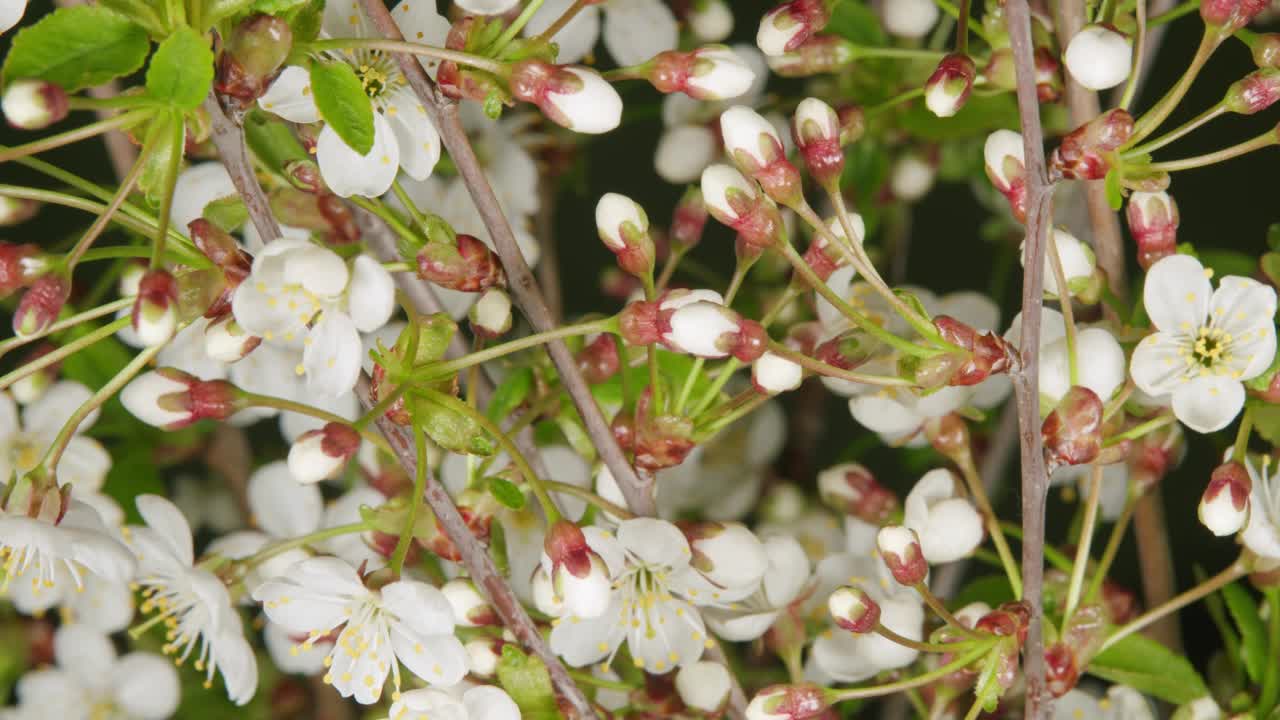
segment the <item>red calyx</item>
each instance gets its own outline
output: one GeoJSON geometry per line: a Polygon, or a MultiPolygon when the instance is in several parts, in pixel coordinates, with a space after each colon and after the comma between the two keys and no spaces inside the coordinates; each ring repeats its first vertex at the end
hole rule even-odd
{"type": "Polygon", "coordinates": [[[1128,140],[1134,130],[1134,120],[1126,110],[1117,108],[1103,114],[1069,133],[1052,153],[1050,159],[1050,174],[1053,179],[1103,179],[1111,167],[1111,154],[1128,140]]]}
{"type": "Polygon", "coordinates": [[[17,290],[30,284],[34,279],[31,275],[29,260],[39,254],[39,248],[33,244],[20,244],[0,243],[0,298],[6,297],[17,290]]]}
{"type": "Polygon", "coordinates": [[[569,521],[561,519],[549,529],[544,541],[544,551],[551,560],[554,567],[562,567],[575,577],[584,578],[591,572],[593,552],[587,543],[585,536],[577,525],[569,521]]]}
{"type": "Polygon", "coordinates": [[[578,365],[588,383],[595,384],[601,383],[607,380],[617,373],[620,367],[620,358],[616,342],[613,335],[606,333],[601,333],[578,353],[577,360],[578,365]]]}

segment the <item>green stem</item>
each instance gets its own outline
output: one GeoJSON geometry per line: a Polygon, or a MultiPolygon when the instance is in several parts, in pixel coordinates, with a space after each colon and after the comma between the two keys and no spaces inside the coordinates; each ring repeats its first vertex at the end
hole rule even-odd
{"type": "Polygon", "coordinates": [[[1255,716],[1259,718],[1270,718],[1280,695],[1280,665],[1275,662],[1280,653],[1280,590],[1271,588],[1264,591],[1269,612],[1268,623],[1268,657],[1273,659],[1266,667],[1258,702],[1255,709],[1255,716]]]}
{"type": "Polygon", "coordinates": [[[957,22],[956,33],[956,52],[962,55],[968,55],[969,33],[969,26],[968,21],[971,16],[971,0],[960,0],[958,15],[958,19],[963,19],[963,22],[957,22]]]}
{"type": "Polygon", "coordinates": [[[1007,539],[988,496],[984,485],[970,454],[967,450],[959,459],[958,465],[971,495],[974,499],[983,515],[987,528],[1016,598],[1022,598],[1022,587],[1021,570],[1012,553],[1007,539]]]}
{"type": "Polygon", "coordinates": [[[46,151],[96,136],[112,130],[129,126],[142,120],[153,113],[149,110],[136,110],[108,119],[99,121],[21,145],[0,150],[0,164],[46,151]]]}
{"type": "Polygon", "coordinates": [[[1103,447],[1110,447],[1129,439],[1135,439],[1176,421],[1176,417],[1171,413],[1165,413],[1153,419],[1140,424],[1126,431],[1108,438],[1103,442],[1103,447]]]}
{"type": "Polygon", "coordinates": [[[409,503],[406,521],[389,562],[389,567],[398,579],[401,575],[403,566],[412,542],[418,514],[425,492],[428,467],[427,447],[424,433],[421,427],[415,424],[412,428],[416,454],[415,476],[412,496],[409,503]]]}
{"type": "Polygon", "coordinates": [[[155,269],[160,267],[164,254],[165,246],[178,175],[183,157],[183,150],[185,134],[185,126],[180,117],[173,120],[173,132],[169,163],[165,170],[164,182],[165,186],[158,212],[158,226],[150,260],[150,268],[155,269]]]}
{"type": "MultiPolygon", "coordinates": [[[[537,41],[549,42],[563,29],[585,8],[587,4],[586,0],[575,0],[573,4],[563,13],[546,29],[537,36],[537,41]]],[[[540,0],[534,0],[535,3],[541,4],[540,0]]]]}
{"type": "Polygon", "coordinates": [[[93,308],[57,321],[38,334],[20,337],[15,336],[0,342],[0,357],[15,349],[47,336],[57,333],[85,322],[115,313],[119,310],[131,307],[134,302],[134,297],[126,297],[93,308]]]}
{"type": "Polygon", "coordinates": [[[362,430],[382,416],[403,396],[410,386],[410,383],[399,383],[394,390],[377,403],[353,423],[352,427],[358,431],[362,430]]]}
{"type": "Polygon", "coordinates": [[[1063,316],[1068,358],[1069,378],[1070,384],[1074,386],[1079,384],[1078,361],[1076,354],[1076,328],[1074,320],[1074,312],[1070,293],[1056,243],[1054,232],[1049,232],[1048,237],[1048,245],[1046,255],[1049,260],[1058,291],[1060,309],[1063,316]]]}
{"type": "Polygon", "coordinates": [[[364,522],[357,522],[328,528],[273,544],[246,558],[236,562],[246,569],[250,569],[263,562],[290,550],[303,547],[336,537],[371,530],[370,526],[364,522]]]}
{"type": "Polygon", "coordinates": [[[1079,603],[1085,572],[1089,562],[1091,548],[1100,502],[1102,475],[1102,466],[1094,465],[1091,470],[1089,484],[1089,492],[1080,537],[1075,556],[1069,583],[1062,623],[1062,631],[1065,635],[1067,625],[1079,603]]]}
{"type": "Polygon", "coordinates": [[[680,392],[672,409],[672,413],[676,415],[680,415],[691,396],[696,380],[700,376],[702,368],[705,364],[705,358],[700,357],[695,359],[686,377],[680,392]]]}
{"type": "Polygon", "coordinates": [[[1130,498],[1126,503],[1121,514],[1113,526],[1107,544],[1091,579],[1089,587],[1085,594],[1082,602],[1086,604],[1090,603],[1097,597],[1113,563],[1128,526],[1132,518],[1137,505],[1137,499],[1130,498]]]}
{"type": "Polygon", "coordinates": [[[123,317],[58,348],[36,359],[17,368],[0,378],[0,390],[7,389],[19,380],[61,361],[81,350],[111,336],[131,323],[131,317],[123,317]]]}
{"type": "Polygon", "coordinates": [[[1172,21],[1187,15],[1198,11],[1201,4],[1201,0],[1185,0],[1181,4],[1165,12],[1155,16],[1149,19],[1147,25],[1149,29],[1172,21]]]}
{"type": "Polygon", "coordinates": [[[397,198],[405,208],[416,226],[425,233],[427,228],[425,215],[420,210],[398,179],[392,182],[392,190],[397,198]]]}
{"type": "Polygon", "coordinates": [[[865,374],[846,370],[833,366],[794,350],[780,343],[771,340],[768,344],[768,352],[788,360],[816,374],[864,384],[882,386],[911,387],[915,385],[913,381],[894,376],[885,376],[865,374]]]}
{"type": "Polygon", "coordinates": [[[1157,104],[1139,118],[1135,126],[1134,132],[1126,145],[1135,145],[1159,127],[1185,95],[1205,63],[1219,45],[1219,41],[1214,31],[1206,27],[1200,43],[1186,70],[1179,80],[1157,104]]]}
{"type": "Polygon", "coordinates": [[[489,54],[496,56],[502,52],[507,46],[526,25],[536,12],[542,7],[544,0],[530,0],[522,10],[520,14],[504,31],[494,42],[490,47],[489,54]]]}
{"type": "Polygon", "coordinates": [[[1143,145],[1136,147],[1124,152],[1122,158],[1128,159],[1151,153],[1177,140],[1210,121],[1219,117],[1226,113],[1227,109],[1224,103],[1220,102],[1204,112],[1162,136],[1143,145]]]}
{"type": "Polygon", "coordinates": [[[945,606],[943,602],[929,589],[925,583],[921,582],[912,586],[935,614],[947,624],[951,626],[959,632],[969,637],[974,638],[980,637],[979,633],[962,624],[945,606]]]}
{"type": "Polygon", "coordinates": [[[1147,33],[1146,0],[1136,0],[1136,11],[1137,35],[1130,73],[1118,107],[1126,110],[1130,107],[1136,92],[1139,74],[1142,67],[1145,50],[1147,33]]]}
{"type": "Polygon", "coordinates": [[[769,400],[769,396],[753,393],[754,397],[721,417],[712,420],[695,431],[695,440],[700,443],[710,439],[722,429],[730,425],[749,414],[769,400]]]}
{"type": "Polygon", "coordinates": [[[358,432],[364,440],[372,443],[385,452],[393,454],[393,450],[387,441],[379,434],[362,427],[357,427],[350,420],[325,410],[292,400],[242,391],[244,399],[250,406],[273,408],[284,411],[294,412],[321,420],[327,423],[335,423],[350,427],[358,432]]]}
{"type": "Polygon", "coordinates": [[[871,47],[854,45],[852,53],[852,57],[854,61],[865,59],[872,59],[876,58],[939,61],[945,57],[946,53],[938,51],[923,49],[892,47],[871,47]]]}
{"type": "Polygon", "coordinates": [[[980,22],[967,15],[962,15],[958,7],[953,3],[948,0],[934,0],[934,3],[945,13],[958,21],[963,17],[968,28],[971,33],[979,37],[989,45],[993,45],[991,39],[985,31],[980,22]]]}
{"type": "Polygon", "coordinates": [[[974,641],[961,641],[950,643],[932,643],[913,640],[898,634],[888,628],[881,623],[877,623],[873,631],[896,644],[923,652],[936,653],[950,653],[954,654],[956,650],[972,645],[974,641]]]}
{"type": "Polygon", "coordinates": [[[883,685],[857,688],[837,689],[827,689],[826,694],[829,701],[833,703],[842,701],[862,699],[893,694],[907,690],[928,685],[968,666],[988,653],[996,643],[992,640],[981,644],[973,650],[950,663],[927,673],[911,678],[883,685]]]}
{"type": "MultiPolygon", "coordinates": [[[[1046,544],[1044,548],[1045,559],[1056,568],[1065,573],[1069,573],[1072,566],[1071,560],[1060,551],[1046,544]]],[[[1021,527],[1012,523],[1002,521],[998,524],[1004,534],[1023,542],[1024,538],[1021,527]]]]}
{"type": "Polygon", "coordinates": [[[522,350],[538,346],[557,339],[594,333],[614,333],[617,329],[617,317],[613,317],[560,327],[546,332],[533,334],[484,349],[453,360],[416,367],[413,374],[424,379],[429,379],[449,376],[461,370],[522,350]]]}
{"type": "Polygon", "coordinates": [[[379,200],[353,196],[347,199],[359,207],[372,213],[385,222],[399,235],[403,238],[410,241],[418,240],[419,236],[394,212],[379,200]]]}
{"type": "Polygon", "coordinates": [[[1280,140],[1277,136],[1277,130],[1273,128],[1267,132],[1242,143],[1209,153],[1184,159],[1150,164],[1149,169],[1156,171],[1173,172],[1207,166],[1235,158],[1256,150],[1277,144],[1280,140]]]}
{"type": "Polygon", "coordinates": [[[603,498],[587,489],[566,483],[550,480],[542,480],[543,485],[550,491],[578,498],[620,519],[630,519],[636,516],[629,510],[603,498]]]}
{"type": "Polygon", "coordinates": [[[366,49],[405,53],[434,58],[480,69],[498,75],[503,75],[506,71],[506,64],[495,60],[464,52],[434,47],[413,42],[371,38],[339,38],[331,39],[315,40],[302,45],[301,50],[310,52],[356,49],[366,49]]]}
{"type": "Polygon", "coordinates": [[[925,89],[921,86],[910,89],[866,109],[864,113],[864,117],[869,118],[874,117],[897,106],[923,96],[925,89]]]}
{"type": "Polygon", "coordinates": [[[1232,459],[1237,462],[1243,462],[1247,452],[1248,444],[1251,434],[1254,420],[1252,406],[1246,405],[1232,450],[1232,459]]]}
{"type": "Polygon", "coordinates": [[[1248,571],[1246,563],[1238,559],[1217,575],[1150,610],[1117,630],[1105,640],[1098,652],[1103,652],[1124,638],[1144,628],[1162,618],[1218,590],[1228,584],[1246,575],[1248,571]]]}

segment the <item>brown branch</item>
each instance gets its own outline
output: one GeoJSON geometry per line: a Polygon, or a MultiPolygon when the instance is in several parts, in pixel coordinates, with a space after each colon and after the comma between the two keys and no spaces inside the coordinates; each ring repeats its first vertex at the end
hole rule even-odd
{"type": "MultiPolygon", "coordinates": [[[[1133,516],[1133,530],[1137,547],[1145,607],[1157,607],[1169,601],[1177,592],[1174,568],[1169,546],[1169,537],[1163,504],[1163,494],[1158,484],[1138,501],[1133,516]]],[[[1155,640],[1176,651],[1181,651],[1182,643],[1179,620],[1177,614],[1171,614],[1154,622],[1146,633],[1155,640]]]]}
{"type": "Polygon", "coordinates": [[[1028,720],[1044,720],[1049,714],[1051,700],[1046,692],[1042,623],[1043,611],[1042,603],[1046,496],[1048,487],[1040,428],[1038,375],[1044,256],[1048,231],[1052,221],[1052,187],[1047,181],[1042,128],[1039,114],[1029,8],[1026,0],[1009,0],[1006,5],[1007,23],[1015,63],[1018,105],[1024,144],[1024,161],[1028,185],[1026,251],[1022,294],[1021,367],[1012,374],[1019,422],[1023,525],[1022,568],[1024,592],[1023,599],[1030,607],[1031,615],[1024,651],[1023,667],[1027,685],[1024,717],[1028,720]]]}
{"type": "MultiPolygon", "coordinates": [[[[522,255],[510,226],[483,171],[460,121],[456,104],[441,95],[416,58],[406,53],[393,53],[398,65],[434,123],[494,243],[515,300],[538,332],[551,330],[555,325],[537,282],[522,255]]],[[[617,442],[566,344],[561,339],[548,343],[548,351],[566,389],[584,422],[588,435],[616,480],[631,510],[642,515],[654,515],[655,508],[652,484],[644,482],[631,465],[617,442]]],[[[362,0],[362,5],[376,27],[383,36],[393,40],[403,39],[389,12],[381,0],[362,0]]]]}
{"type": "Polygon", "coordinates": [[[256,178],[247,152],[242,128],[225,113],[215,94],[212,90],[202,105],[211,117],[211,138],[221,159],[245,205],[250,218],[265,244],[281,237],[280,228],[270,209],[268,200],[256,178]]]}
{"type": "Polygon", "coordinates": [[[563,299],[555,224],[556,182],[551,170],[544,170],[539,182],[539,207],[535,220],[536,237],[540,247],[540,259],[536,274],[545,294],[546,303],[552,318],[558,322],[564,318],[563,299]]]}
{"type": "MultiPolygon", "coordinates": [[[[484,546],[478,541],[459,512],[448,492],[430,470],[426,470],[425,500],[445,533],[458,550],[472,580],[484,593],[506,627],[514,633],[518,641],[543,662],[557,691],[572,709],[575,718],[584,719],[597,717],[590,702],[570,677],[566,668],[550,649],[536,626],[506,581],[498,571],[484,546]]],[[[403,429],[383,416],[377,420],[377,426],[393,447],[402,466],[412,475],[418,471],[413,441],[403,429]]],[[[362,375],[355,392],[366,409],[372,406],[368,378],[362,375]]]]}

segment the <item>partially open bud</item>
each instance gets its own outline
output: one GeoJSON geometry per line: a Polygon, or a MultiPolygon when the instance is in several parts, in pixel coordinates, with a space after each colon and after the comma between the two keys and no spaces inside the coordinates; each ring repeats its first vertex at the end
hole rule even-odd
{"type": "Polygon", "coordinates": [[[1218,537],[1235,534],[1243,528],[1249,516],[1252,481],[1243,465],[1237,462],[1231,461],[1218,466],[1214,471],[1199,504],[1198,513],[1200,521],[1218,537]]]}
{"type": "Polygon", "coordinates": [[[828,609],[835,623],[843,629],[856,634],[863,634],[873,631],[879,622],[881,613],[879,605],[862,588],[852,587],[840,587],[828,597],[828,609]]]}
{"type": "Polygon", "coordinates": [[[1051,178],[1080,179],[1091,180],[1104,178],[1112,165],[1112,154],[1131,137],[1134,127],[1133,117],[1124,109],[1116,108],[1102,114],[1068,134],[1050,156],[1049,167],[1051,178]]]}
{"type": "Polygon", "coordinates": [[[972,90],[977,74],[975,63],[966,55],[954,53],[945,56],[925,84],[925,99],[927,108],[939,117],[950,117],[955,115],[967,100],[972,90]]]}
{"type": "Polygon", "coordinates": [[[294,479],[299,483],[312,484],[337,476],[359,449],[361,441],[360,435],[350,426],[343,423],[329,422],[321,428],[305,432],[294,441],[290,448],[287,459],[287,465],[294,479]]]}
{"type": "Polygon", "coordinates": [[[1101,451],[1103,407],[1102,402],[1094,391],[1082,386],[1072,386],[1042,424],[1042,432],[1046,465],[1051,474],[1057,467],[1086,464],[1093,461],[1101,451]]]}
{"type": "Polygon", "coordinates": [[[687,707],[697,711],[713,715],[721,712],[728,703],[732,684],[729,672],[722,663],[707,661],[698,661],[681,667],[675,677],[675,686],[680,698],[687,707]]]}
{"type": "Polygon", "coordinates": [[[727,154],[742,171],[756,180],[768,196],[777,202],[785,205],[798,201],[801,196],[801,179],[798,169],[787,159],[782,141],[772,123],[750,108],[743,106],[734,106],[725,111],[720,118],[720,127],[727,154]]]}
{"type": "Polygon", "coordinates": [[[35,244],[18,244],[0,243],[0,298],[7,297],[17,290],[33,283],[50,266],[35,244]]]}
{"type": "Polygon", "coordinates": [[[68,115],[69,103],[67,94],[61,87],[47,81],[32,79],[19,79],[9,83],[0,99],[0,109],[9,125],[17,129],[30,130],[41,130],[63,119],[68,115]]]}
{"type": "Polygon", "coordinates": [[[161,345],[169,341],[176,331],[178,319],[177,315],[178,289],[177,282],[167,270],[150,270],[141,278],[132,313],[132,326],[143,345],[149,347],[161,345]]]}
{"type": "Polygon", "coordinates": [[[1020,222],[1025,222],[1026,216],[1027,190],[1023,139],[1020,134],[1009,130],[997,130],[989,135],[984,146],[984,157],[986,173],[996,189],[1008,200],[1013,216],[1020,222]]]}
{"type": "Polygon", "coordinates": [[[877,546],[884,562],[897,582],[905,586],[913,586],[924,581],[928,573],[928,565],[924,557],[917,534],[907,527],[894,525],[882,528],[877,535],[877,546]]]}
{"type": "Polygon", "coordinates": [[[478,292],[496,286],[505,286],[505,278],[501,265],[495,254],[483,242],[471,235],[457,234],[456,246],[443,242],[428,242],[416,254],[416,264],[419,277],[448,289],[465,292],[478,292]]]}
{"type": "Polygon", "coordinates": [[[205,351],[213,359],[227,363],[233,363],[248,355],[261,343],[261,338],[250,334],[237,323],[232,315],[228,314],[222,318],[212,321],[207,325],[204,333],[205,351]]]}
{"type": "Polygon", "coordinates": [[[1180,219],[1177,204],[1167,192],[1134,192],[1130,196],[1126,212],[1129,228],[1138,247],[1138,260],[1143,269],[1149,269],[1155,262],[1176,252],[1177,235],[1180,219]]]}
{"type": "Polygon", "coordinates": [[[595,212],[596,223],[599,236],[609,250],[616,255],[619,266],[628,273],[641,277],[652,274],[654,265],[655,247],[649,232],[649,221],[643,208],[632,199],[617,193],[607,193],[598,200],[595,212]]]}
{"type": "Polygon", "coordinates": [[[682,196],[674,211],[668,234],[673,250],[687,250],[696,246],[701,240],[708,215],[701,189],[697,187],[689,187],[682,196]]]}
{"type": "Polygon", "coordinates": [[[783,221],[777,207],[758,192],[755,185],[735,169],[727,165],[716,164],[704,169],[701,178],[701,188],[707,208],[713,217],[737,232],[743,241],[761,249],[770,247],[780,238],[783,231],[783,221]]]}
{"type": "Polygon", "coordinates": [[[814,684],[804,683],[792,685],[775,685],[767,687],[756,694],[749,703],[745,713],[747,720],[814,720],[825,715],[831,706],[822,687],[814,684]]]}
{"type": "Polygon", "coordinates": [[[698,301],[675,309],[666,319],[666,326],[661,333],[661,342],[672,351],[710,359],[722,358],[731,355],[743,362],[752,362],[763,354],[766,337],[760,324],[744,318],[734,311],[717,303],[698,301]]]}
{"type": "Polygon", "coordinates": [[[690,419],[675,415],[659,415],[654,418],[648,410],[652,395],[646,390],[637,404],[633,425],[628,414],[621,413],[615,417],[612,429],[620,444],[634,453],[635,463],[638,467],[654,471],[682,464],[695,445],[693,438],[693,424],[690,419]]]}
{"type": "MultiPolygon", "coordinates": [[[[1053,269],[1052,258],[1049,254],[1050,250],[1055,250],[1067,285],[1066,295],[1082,295],[1082,291],[1094,274],[1097,264],[1095,255],[1089,246],[1065,230],[1053,228],[1053,244],[1045,248],[1043,289],[1046,297],[1057,298],[1065,293],[1058,287],[1057,276],[1053,269]]],[[[1020,248],[1020,262],[1025,266],[1026,247],[1024,242],[1020,248]]]]}
{"type": "Polygon", "coordinates": [[[755,78],[755,73],[741,57],[728,47],[721,45],[709,45],[687,53],[673,50],[660,53],[647,63],[646,79],[660,92],[669,93],[681,92],[693,98],[701,100],[721,100],[735,98],[744,94],[751,86],[755,78]]]}
{"type": "Polygon", "coordinates": [[[1255,114],[1268,108],[1280,99],[1280,69],[1266,68],[1254,71],[1229,87],[1223,101],[1224,106],[1231,112],[1248,115],[1255,114]]]}
{"type": "Polygon", "coordinates": [[[596,72],[587,68],[555,65],[537,60],[525,60],[515,64],[511,69],[510,84],[512,95],[517,99],[535,104],[549,120],[576,132],[591,134],[601,134],[615,129],[621,122],[622,101],[613,87],[596,72]]]}
{"type": "Polygon", "coordinates": [[[893,492],[879,483],[868,469],[857,463],[846,463],[829,468],[819,473],[817,478],[819,494],[824,504],[838,512],[856,517],[869,524],[880,525],[887,521],[899,507],[898,498],[893,492]]]}
{"type": "Polygon", "coordinates": [[[807,77],[816,75],[834,73],[852,65],[856,57],[856,45],[838,35],[819,34],[812,37],[793,51],[767,58],[768,65],[774,72],[783,77],[807,77]]]}
{"type": "Polygon", "coordinates": [[[840,120],[834,109],[821,100],[811,97],[800,102],[793,118],[792,131],[793,139],[814,179],[825,188],[835,188],[844,170],[844,155],[840,140],[840,120]]]}
{"type": "Polygon", "coordinates": [[[956,364],[945,363],[946,384],[964,386],[976,385],[992,375],[1007,372],[1016,366],[1019,361],[1017,350],[1007,340],[991,331],[981,332],[962,322],[946,315],[939,315],[932,319],[934,325],[944,339],[966,351],[966,355],[958,358],[956,364]]]}
{"type": "Polygon", "coordinates": [[[1083,87],[1097,91],[1114,87],[1125,81],[1130,72],[1132,61],[1132,48],[1127,37],[1111,26],[1095,24],[1085,26],[1073,36],[1065,51],[1064,58],[1068,71],[1083,87]]]}
{"type": "Polygon", "coordinates": [[[859,328],[854,328],[820,344],[813,352],[815,358],[826,364],[846,370],[853,370],[870,360],[883,346],[883,342],[859,328]]]}
{"type": "Polygon", "coordinates": [[[455,621],[461,627],[475,627],[492,626],[501,624],[497,614],[480,593],[472,581],[464,578],[457,578],[441,586],[441,591],[452,607],[455,621]]]}
{"type": "Polygon", "coordinates": [[[224,40],[222,52],[218,59],[215,87],[219,94],[232,99],[245,109],[263,96],[279,74],[292,50],[293,37],[290,26],[284,19],[265,14],[255,14],[240,22],[224,40]]]}
{"type": "Polygon", "coordinates": [[[233,385],[224,381],[203,381],[196,377],[172,368],[161,368],[141,375],[125,386],[120,396],[122,404],[134,415],[146,423],[167,430],[176,430],[203,419],[224,420],[245,407],[243,393],[233,385]]]}
{"type": "Polygon", "coordinates": [[[777,56],[794,50],[803,44],[815,33],[823,29],[830,20],[830,7],[827,0],[792,0],[770,10],[762,17],[757,34],[757,45],[766,56],[777,56]]]}
{"type": "Polygon", "coordinates": [[[188,224],[189,234],[196,246],[222,273],[223,285],[218,294],[208,305],[203,315],[212,320],[230,316],[233,293],[251,272],[252,258],[240,248],[235,239],[213,223],[203,218],[199,218],[188,224]]]}
{"type": "Polygon", "coordinates": [[[803,380],[803,368],[795,362],[770,352],[765,352],[752,364],[752,382],[757,391],[763,394],[770,395],[797,389],[803,380]]]}
{"type": "Polygon", "coordinates": [[[1270,5],[1269,0],[1202,0],[1200,7],[1200,14],[1206,25],[1218,28],[1220,37],[1224,38],[1236,32],[1245,26],[1270,5]]]}
{"type": "Polygon", "coordinates": [[[51,273],[42,276],[35,280],[23,295],[13,316],[12,325],[15,334],[20,337],[27,337],[41,333],[56,320],[70,294],[70,281],[65,275],[51,273]]]}
{"type": "Polygon", "coordinates": [[[502,335],[510,330],[512,323],[512,304],[509,296],[504,290],[497,288],[488,288],[471,308],[468,313],[471,328],[477,336],[493,339],[502,335]]]}
{"type": "Polygon", "coordinates": [[[685,19],[690,29],[696,38],[703,42],[720,42],[728,38],[732,32],[734,24],[733,14],[724,0],[693,0],[685,19]]]}
{"type": "Polygon", "coordinates": [[[603,560],[588,544],[581,528],[566,520],[560,520],[549,529],[544,544],[541,566],[546,570],[556,597],[567,613],[582,618],[592,618],[601,615],[607,609],[612,589],[609,571],[603,560]]]}
{"type": "Polygon", "coordinates": [[[712,521],[694,522],[682,521],[677,525],[687,539],[692,555],[689,563],[713,586],[720,589],[720,599],[731,600],[735,591],[739,596],[754,591],[770,565],[763,544],[746,526],[736,522],[718,522],[712,521]]]}

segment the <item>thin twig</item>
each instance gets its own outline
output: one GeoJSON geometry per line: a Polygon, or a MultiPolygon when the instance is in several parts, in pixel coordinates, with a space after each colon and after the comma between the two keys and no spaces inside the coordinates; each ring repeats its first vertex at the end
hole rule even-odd
{"type": "Polygon", "coordinates": [[[560,321],[564,318],[562,289],[555,224],[556,183],[551,171],[545,170],[539,181],[539,206],[535,219],[535,232],[540,248],[540,259],[537,270],[538,278],[544,292],[547,305],[553,319],[560,321]]]}
{"type": "Polygon", "coordinates": [[[242,128],[225,113],[212,90],[202,105],[211,117],[211,138],[227,171],[244,202],[250,218],[265,244],[281,237],[280,228],[270,209],[266,196],[257,180],[248,156],[242,128]]]}

